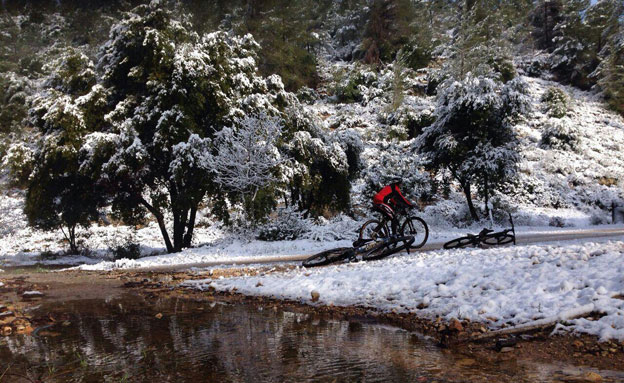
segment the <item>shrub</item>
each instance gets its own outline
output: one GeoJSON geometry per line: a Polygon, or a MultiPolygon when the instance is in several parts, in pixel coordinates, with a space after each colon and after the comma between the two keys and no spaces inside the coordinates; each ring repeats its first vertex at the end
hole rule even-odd
{"type": "Polygon", "coordinates": [[[11,183],[16,186],[25,186],[32,171],[33,171],[34,159],[33,151],[28,147],[22,143],[18,143],[11,146],[8,150],[2,162],[3,167],[8,170],[11,183]]]}
{"type": "Polygon", "coordinates": [[[292,207],[286,207],[279,210],[275,219],[272,220],[259,228],[258,232],[257,239],[265,241],[292,240],[299,238],[305,233],[309,231],[310,225],[310,221],[304,218],[302,213],[294,210],[292,207]]]}
{"type": "Polygon", "coordinates": [[[364,96],[362,92],[362,87],[371,86],[376,81],[376,76],[373,72],[357,69],[347,78],[349,79],[340,78],[336,80],[336,84],[333,90],[333,93],[336,98],[336,101],[346,103],[360,102],[363,100],[364,96]]]}
{"type": "Polygon", "coordinates": [[[564,91],[559,88],[555,87],[551,87],[542,95],[541,101],[545,104],[544,107],[545,110],[550,117],[558,118],[562,118],[566,115],[569,108],[569,97],[564,91]]]}
{"type": "Polygon", "coordinates": [[[580,131],[567,120],[561,120],[551,119],[546,125],[542,134],[540,145],[545,148],[573,151],[579,150],[580,142],[580,131]]]}
{"type": "Polygon", "coordinates": [[[315,101],[319,99],[319,94],[313,89],[306,86],[302,87],[298,90],[296,95],[299,101],[303,103],[309,104],[313,104],[315,101]]]}
{"type": "Polygon", "coordinates": [[[125,259],[129,259],[133,260],[141,258],[141,249],[139,243],[128,241],[124,243],[119,245],[118,245],[113,248],[109,249],[111,251],[114,260],[125,259]]]}
{"type": "Polygon", "coordinates": [[[335,88],[334,93],[338,101],[344,103],[349,103],[358,102],[362,101],[362,93],[358,87],[358,83],[356,78],[350,78],[345,85],[339,85],[335,88]]]}
{"type": "Polygon", "coordinates": [[[430,62],[432,58],[432,51],[431,47],[424,44],[420,44],[417,42],[413,42],[406,44],[403,48],[401,57],[405,63],[407,67],[416,70],[426,67],[430,62]]]}
{"type": "Polygon", "coordinates": [[[404,123],[407,133],[408,139],[414,138],[418,136],[423,132],[424,128],[428,127],[434,123],[436,119],[432,112],[428,110],[424,110],[417,113],[410,113],[406,115],[404,119],[404,123]]]}

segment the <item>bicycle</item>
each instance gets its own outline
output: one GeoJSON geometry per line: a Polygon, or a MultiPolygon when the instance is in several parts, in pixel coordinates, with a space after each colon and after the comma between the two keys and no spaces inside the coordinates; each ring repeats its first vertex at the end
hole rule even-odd
{"type": "Polygon", "coordinates": [[[357,260],[357,256],[361,254],[364,261],[380,259],[395,253],[401,250],[396,245],[400,242],[410,245],[415,239],[410,236],[386,236],[388,237],[379,238],[375,240],[370,240],[357,246],[332,249],[314,255],[303,261],[303,267],[311,267],[322,266],[345,260],[353,261],[357,260]]]}
{"type": "Polygon", "coordinates": [[[410,245],[404,245],[395,251],[415,249],[420,248],[426,243],[429,233],[427,224],[422,218],[415,216],[410,216],[408,210],[403,207],[398,207],[392,220],[388,219],[386,215],[382,213],[382,220],[372,219],[364,223],[359,230],[359,234],[358,239],[354,242],[354,246],[379,238],[387,237],[391,235],[406,236],[411,236],[415,238],[410,245]]]}
{"type": "Polygon", "coordinates": [[[443,246],[444,249],[452,249],[463,248],[471,245],[475,247],[479,247],[483,244],[494,246],[506,245],[513,242],[516,246],[516,239],[515,228],[511,214],[509,212],[509,217],[511,228],[496,232],[490,229],[484,228],[478,235],[468,234],[466,236],[454,239],[445,243],[443,246]]]}

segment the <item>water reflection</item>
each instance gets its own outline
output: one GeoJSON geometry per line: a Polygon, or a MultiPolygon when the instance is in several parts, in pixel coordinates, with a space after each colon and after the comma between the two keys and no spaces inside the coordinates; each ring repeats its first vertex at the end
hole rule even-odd
{"type": "Polygon", "coordinates": [[[518,364],[514,360],[493,366],[440,350],[419,336],[398,329],[365,323],[329,320],[315,316],[242,304],[237,305],[197,303],[180,300],[143,301],[134,295],[110,300],[74,301],[40,310],[57,315],[70,312],[70,322],[43,329],[36,335],[0,339],[0,382],[38,381],[51,382],[137,382],[150,380],[166,382],[298,382],[305,381],[338,382],[354,381],[361,382],[466,382],[545,382],[558,381],[556,367],[518,364]],[[156,318],[155,313],[163,313],[162,319],[156,318]]]}

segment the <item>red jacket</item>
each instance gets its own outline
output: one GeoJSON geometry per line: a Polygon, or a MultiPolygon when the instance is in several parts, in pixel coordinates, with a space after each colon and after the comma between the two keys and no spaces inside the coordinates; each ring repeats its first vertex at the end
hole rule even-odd
{"type": "Polygon", "coordinates": [[[395,207],[400,203],[404,204],[408,206],[413,206],[402,194],[398,186],[392,186],[388,185],[381,189],[373,198],[373,204],[386,204],[395,207]]]}

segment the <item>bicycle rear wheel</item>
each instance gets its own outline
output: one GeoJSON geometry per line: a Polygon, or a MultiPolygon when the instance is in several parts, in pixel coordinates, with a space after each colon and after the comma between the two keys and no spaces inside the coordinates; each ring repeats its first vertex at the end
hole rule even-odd
{"type": "Polygon", "coordinates": [[[493,246],[505,245],[514,242],[515,244],[515,238],[512,234],[504,233],[506,234],[490,235],[489,235],[482,239],[482,242],[488,245],[495,245],[493,246]]]}
{"type": "Polygon", "coordinates": [[[314,255],[306,259],[302,263],[304,267],[313,267],[326,265],[346,259],[351,257],[355,254],[353,248],[346,247],[344,248],[338,248],[325,251],[314,255]]]}
{"type": "Polygon", "coordinates": [[[373,219],[371,219],[363,224],[359,231],[359,235],[358,240],[354,243],[354,247],[357,247],[365,243],[378,240],[380,238],[384,238],[390,235],[386,226],[383,222],[373,219]]]}
{"type": "Polygon", "coordinates": [[[413,236],[414,240],[413,244],[408,247],[412,248],[419,248],[423,246],[426,242],[428,238],[429,232],[428,227],[425,221],[418,217],[407,217],[401,228],[401,235],[406,236],[413,236]]]}
{"type": "Polygon", "coordinates": [[[476,237],[461,237],[447,242],[443,245],[444,250],[445,249],[453,249],[462,248],[470,245],[474,245],[476,243],[475,241],[476,237]]]}

